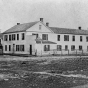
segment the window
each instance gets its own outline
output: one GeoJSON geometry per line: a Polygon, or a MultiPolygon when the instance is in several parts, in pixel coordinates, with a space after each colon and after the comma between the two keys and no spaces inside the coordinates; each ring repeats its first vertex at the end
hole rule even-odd
{"type": "Polygon", "coordinates": [[[79,50],[82,50],[82,46],[80,44],[79,46],[79,50]]]}
{"type": "Polygon", "coordinates": [[[16,45],[16,51],[19,51],[19,45],[16,45]]]}
{"type": "Polygon", "coordinates": [[[0,45],[1,43],[1,38],[0,40],[0,45]]]}
{"type": "Polygon", "coordinates": [[[23,32],[22,34],[22,40],[26,39],[25,38],[25,36],[23,32]]]}
{"type": "Polygon", "coordinates": [[[8,39],[8,35],[4,35],[4,41],[7,41],[8,39]]]}
{"type": "Polygon", "coordinates": [[[24,45],[20,45],[20,51],[24,51],[24,45]]]}
{"type": "Polygon", "coordinates": [[[15,34],[12,34],[12,40],[15,40],[15,34]]]}
{"type": "Polygon", "coordinates": [[[40,25],[39,25],[39,29],[40,31],[42,26],[40,25]]]}
{"type": "Polygon", "coordinates": [[[75,36],[72,36],[72,41],[75,41],[75,36]]]}
{"type": "Polygon", "coordinates": [[[11,41],[11,35],[9,35],[9,41],[11,41]]]}
{"type": "Polygon", "coordinates": [[[88,45],[87,47],[87,52],[88,50],[88,45]]]}
{"type": "Polygon", "coordinates": [[[38,34],[31,33],[33,34],[31,35],[36,35],[36,38],[38,38],[38,34]]]}
{"type": "Polygon", "coordinates": [[[11,45],[9,45],[9,51],[11,51],[11,45]]]}
{"type": "Polygon", "coordinates": [[[71,47],[71,51],[74,51],[75,49],[75,45],[72,45],[71,47]]]}
{"type": "Polygon", "coordinates": [[[86,38],[86,42],[88,42],[88,35],[86,38]]]}
{"type": "Polygon", "coordinates": [[[48,40],[48,34],[42,34],[42,39],[44,40],[48,40]]]}
{"type": "Polygon", "coordinates": [[[24,45],[16,45],[16,51],[24,51],[24,45]]]}
{"type": "Polygon", "coordinates": [[[64,35],[64,41],[69,41],[69,35],[64,35]]]}
{"type": "Polygon", "coordinates": [[[57,41],[60,41],[60,35],[57,35],[57,41]]]}
{"type": "Polygon", "coordinates": [[[82,36],[80,36],[80,40],[82,43],[82,36]]]}
{"type": "Polygon", "coordinates": [[[19,34],[17,34],[17,40],[19,40],[19,34]]]}
{"type": "Polygon", "coordinates": [[[50,45],[44,45],[44,51],[50,51],[50,45]]]}
{"type": "Polygon", "coordinates": [[[62,46],[61,45],[57,45],[57,50],[60,51],[62,50],[62,46]]]}
{"type": "Polygon", "coordinates": [[[68,49],[68,45],[65,45],[65,51],[69,50],[68,49]]]}
{"type": "Polygon", "coordinates": [[[5,51],[7,51],[7,45],[5,45],[5,51]]]}

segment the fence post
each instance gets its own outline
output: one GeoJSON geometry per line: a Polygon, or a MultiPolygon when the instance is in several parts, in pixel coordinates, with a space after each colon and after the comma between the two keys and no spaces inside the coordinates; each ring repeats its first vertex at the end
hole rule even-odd
{"type": "Polygon", "coordinates": [[[61,57],[62,55],[62,48],[61,50],[61,57]]]}
{"type": "Polygon", "coordinates": [[[37,56],[37,48],[35,51],[35,56],[37,56]]]}
{"type": "Polygon", "coordinates": [[[77,54],[77,49],[76,51],[76,56],[77,54]]]}
{"type": "Polygon", "coordinates": [[[54,54],[54,48],[53,50],[53,56],[54,54]]]}
{"type": "Polygon", "coordinates": [[[69,48],[68,50],[68,56],[69,54],[69,48]]]}
{"type": "Polygon", "coordinates": [[[83,54],[83,49],[82,51],[82,56],[83,54]]]}

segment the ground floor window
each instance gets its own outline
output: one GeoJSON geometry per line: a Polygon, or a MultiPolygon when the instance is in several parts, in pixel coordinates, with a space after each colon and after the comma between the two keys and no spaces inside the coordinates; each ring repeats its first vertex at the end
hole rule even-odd
{"type": "Polygon", "coordinates": [[[11,51],[11,45],[9,45],[9,51],[11,51]]]}
{"type": "Polygon", "coordinates": [[[7,51],[7,45],[5,45],[5,51],[7,51]]]}
{"type": "Polygon", "coordinates": [[[24,45],[20,45],[20,51],[24,51],[24,45]]]}
{"type": "Polygon", "coordinates": [[[88,45],[87,47],[87,52],[88,50],[88,45]]]}
{"type": "Polygon", "coordinates": [[[44,45],[44,51],[50,51],[50,45],[44,45]]]}
{"type": "Polygon", "coordinates": [[[19,45],[16,45],[16,51],[19,51],[19,45]]]}
{"type": "Polygon", "coordinates": [[[57,45],[57,50],[60,51],[62,50],[62,46],[61,45],[57,45]]]}
{"type": "Polygon", "coordinates": [[[72,45],[71,47],[71,51],[74,51],[75,49],[75,45],[72,45]]]}
{"type": "Polygon", "coordinates": [[[65,51],[69,50],[68,49],[68,45],[65,45],[65,51]]]}
{"type": "Polygon", "coordinates": [[[80,44],[79,46],[79,50],[82,50],[82,46],[80,44]]]}
{"type": "Polygon", "coordinates": [[[24,51],[24,45],[16,45],[16,51],[24,51]]]}

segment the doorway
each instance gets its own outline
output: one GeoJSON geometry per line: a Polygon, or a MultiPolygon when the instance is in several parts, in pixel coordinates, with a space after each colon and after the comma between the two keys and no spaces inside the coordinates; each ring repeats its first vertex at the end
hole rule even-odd
{"type": "Polygon", "coordinates": [[[32,45],[30,45],[30,55],[32,55],[32,45]]]}

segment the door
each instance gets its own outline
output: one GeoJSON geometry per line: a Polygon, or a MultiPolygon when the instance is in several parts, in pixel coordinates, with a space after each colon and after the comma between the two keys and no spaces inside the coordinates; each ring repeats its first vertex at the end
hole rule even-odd
{"type": "Polygon", "coordinates": [[[32,55],[32,45],[30,45],[30,55],[32,55]]]}

